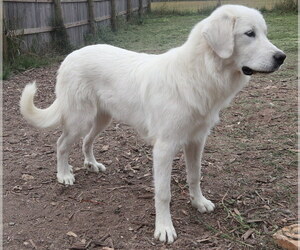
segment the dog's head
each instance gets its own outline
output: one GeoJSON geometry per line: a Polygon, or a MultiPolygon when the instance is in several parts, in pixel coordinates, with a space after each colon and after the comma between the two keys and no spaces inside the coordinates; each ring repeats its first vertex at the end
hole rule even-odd
{"type": "Polygon", "coordinates": [[[202,30],[204,38],[213,51],[222,59],[229,59],[233,60],[238,69],[246,75],[251,75],[258,72],[265,73],[271,73],[278,69],[283,63],[286,57],[286,55],[269,41],[267,37],[267,27],[262,15],[257,10],[237,5],[224,5],[216,10],[208,17],[202,30]]]}

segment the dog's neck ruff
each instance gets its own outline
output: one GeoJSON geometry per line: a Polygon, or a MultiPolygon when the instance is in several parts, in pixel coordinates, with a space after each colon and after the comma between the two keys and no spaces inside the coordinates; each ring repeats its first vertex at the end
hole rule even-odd
{"type": "MultiPolygon", "coordinates": [[[[234,97],[249,81],[250,77],[245,75],[238,70],[234,71],[232,69],[232,62],[228,59],[224,60],[219,57],[204,43],[195,47],[191,48],[190,44],[186,45],[186,44],[179,48],[180,52],[185,54],[185,60],[189,60],[189,63],[182,61],[180,67],[176,70],[177,74],[180,74],[180,70],[188,71],[190,78],[185,88],[181,88],[183,97],[186,91],[190,96],[186,95],[185,100],[194,108],[199,109],[199,113],[203,116],[205,116],[213,110],[219,112],[221,109],[226,107],[234,97]],[[189,69],[185,68],[186,65],[193,65],[189,69]]],[[[178,60],[182,60],[182,57],[178,56],[178,60]]],[[[179,63],[175,63],[177,66],[179,63]]],[[[177,84],[181,84],[179,81],[177,84]]]]}

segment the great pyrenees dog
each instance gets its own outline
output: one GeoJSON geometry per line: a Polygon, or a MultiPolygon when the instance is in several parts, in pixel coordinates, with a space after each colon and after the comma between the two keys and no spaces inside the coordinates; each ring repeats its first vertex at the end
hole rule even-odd
{"type": "Polygon", "coordinates": [[[201,157],[206,139],[211,129],[219,121],[219,113],[248,82],[253,73],[271,73],[278,69],[287,56],[267,39],[267,27],[262,15],[257,10],[237,5],[224,5],[215,10],[211,15],[194,26],[185,44],[160,55],[138,53],[107,45],[91,45],[75,51],[68,55],[62,63],[58,71],[56,89],[56,99],[47,109],[38,109],[33,102],[36,89],[35,83],[28,84],[23,91],[20,103],[21,113],[29,123],[38,128],[53,128],[61,126],[62,134],[57,142],[57,176],[58,182],[71,186],[75,180],[72,168],[68,163],[68,158],[71,147],[80,137],[84,137],[83,142],[84,165],[92,172],[105,171],[105,166],[96,161],[93,152],[93,142],[96,136],[108,126],[112,119],[126,123],[132,126],[148,141],[153,144],[153,162],[156,216],[154,237],[163,242],[172,243],[177,237],[171,218],[170,209],[170,185],[172,162],[175,155],[182,147],[184,150],[191,203],[200,212],[212,212],[216,206],[203,196],[200,186],[201,157]]]}

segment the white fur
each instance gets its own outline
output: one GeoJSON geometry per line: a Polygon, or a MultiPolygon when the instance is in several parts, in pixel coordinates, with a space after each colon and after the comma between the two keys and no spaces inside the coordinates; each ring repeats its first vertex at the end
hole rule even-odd
{"type": "Polygon", "coordinates": [[[24,88],[20,102],[20,110],[24,117],[26,117],[27,121],[31,124],[37,127],[42,128],[54,128],[60,125],[61,114],[58,101],[56,99],[55,101],[49,108],[45,109],[40,109],[35,107],[33,103],[34,96],[36,92],[36,85],[34,81],[33,83],[29,84],[24,88]]]}
{"type": "Polygon", "coordinates": [[[177,237],[170,215],[170,185],[172,162],[174,156],[183,146],[185,154],[188,180],[192,205],[202,212],[210,212],[215,208],[214,204],[203,196],[200,187],[200,179],[201,157],[207,135],[219,118],[219,111],[230,103],[233,97],[246,85],[250,77],[243,74],[241,69],[244,65],[258,71],[270,72],[277,69],[273,61],[273,54],[280,51],[266,39],[266,25],[259,11],[240,6],[226,5],[219,8],[208,17],[196,25],[191,32],[187,41],[181,46],[160,55],[152,55],[134,52],[107,45],[94,45],[85,47],[68,55],[61,65],[57,78],[55,102],[45,110],[37,109],[32,102],[36,90],[34,85],[27,85],[23,92],[20,105],[23,116],[32,124],[40,128],[51,127],[61,124],[63,132],[57,143],[57,176],[59,182],[72,185],[75,179],[68,161],[68,157],[72,144],[84,135],[83,151],[85,158],[84,164],[92,171],[104,171],[105,167],[94,159],[92,146],[93,140],[110,122],[112,118],[132,125],[146,139],[153,144],[156,219],[155,238],[171,244],[177,237]],[[251,29],[255,30],[256,38],[248,37],[244,33],[251,29]]]}

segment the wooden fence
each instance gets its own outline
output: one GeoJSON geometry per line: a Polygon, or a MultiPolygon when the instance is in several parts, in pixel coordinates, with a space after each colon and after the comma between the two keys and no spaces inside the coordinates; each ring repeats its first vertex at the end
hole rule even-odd
{"type": "Polygon", "coordinates": [[[150,7],[150,0],[3,0],[4,44],[3,51],[5,55],[6,46],[11,46],[5,43],[6,37],[17,37],[21,41],[22,49],[29,50],[33,47],[39,49],[47,45],[55,39],[53,35],[58,30],[65,32],[69,43],[76,47],[82,46],[85,42],[85,36],[89,33],[94,33],[100,25],[112,25],[112,29],[116,29],[116,16],[125,15],[130,18],[133,12],[138,12],[141,16],[144,10],[150,7]]]}

